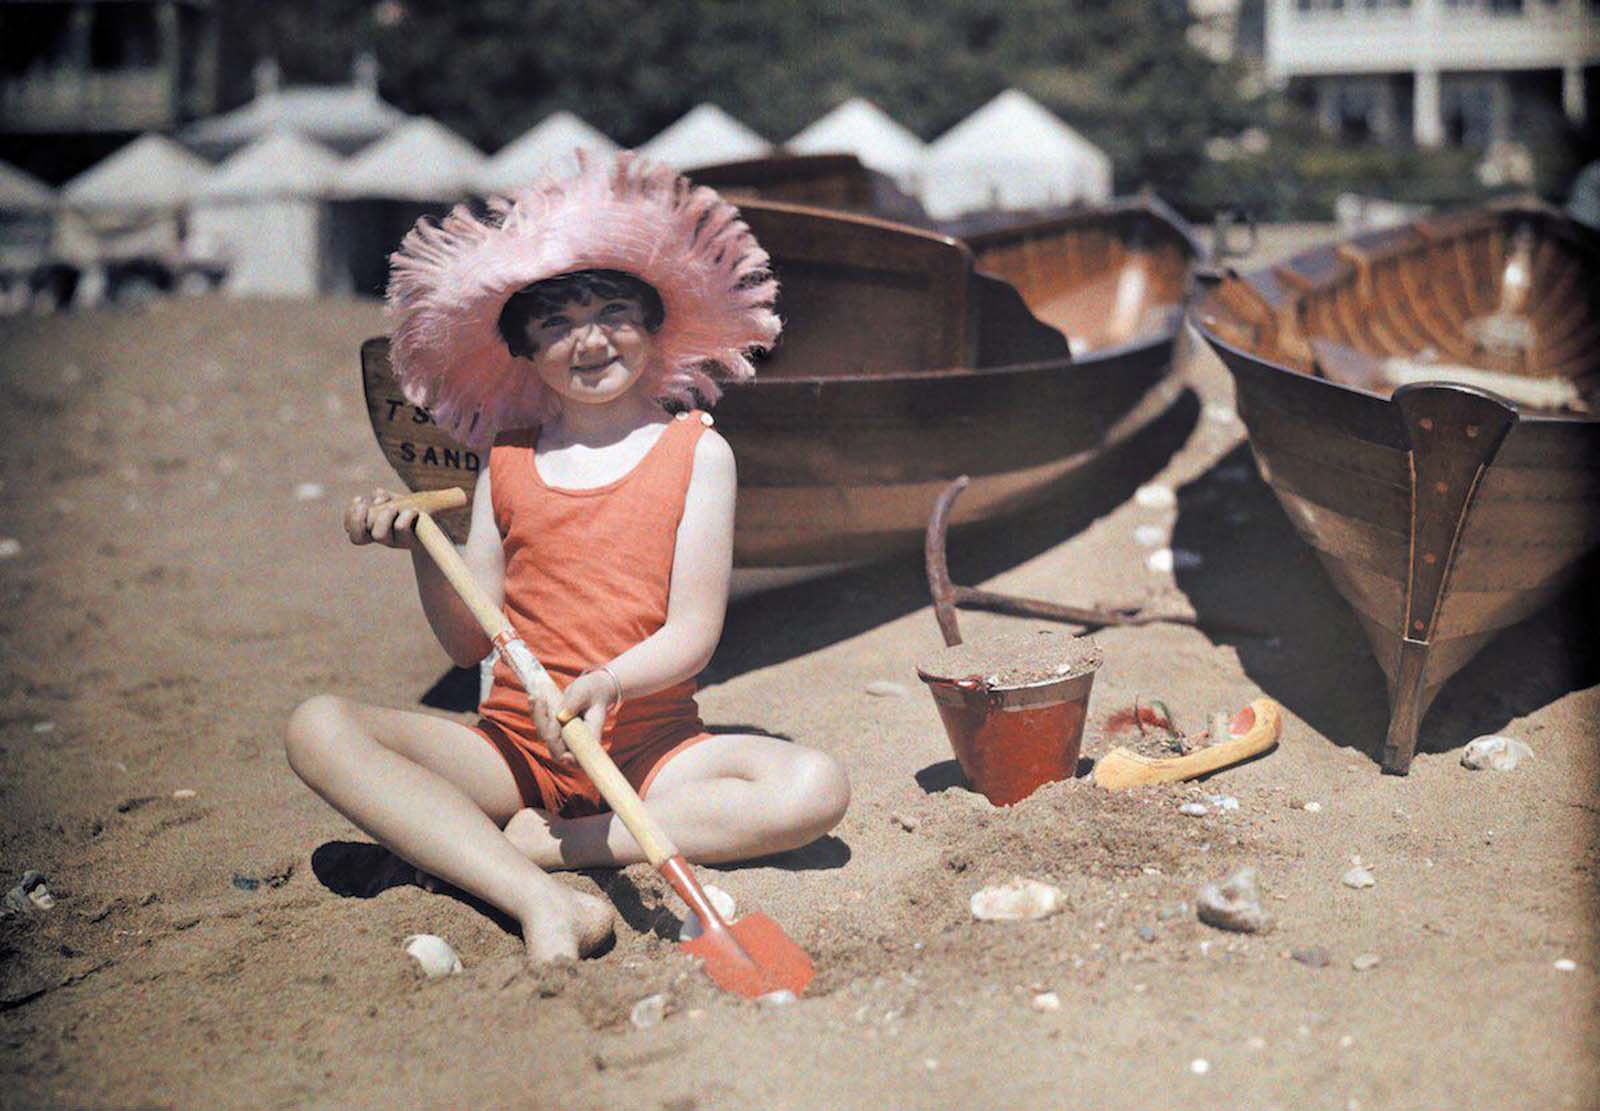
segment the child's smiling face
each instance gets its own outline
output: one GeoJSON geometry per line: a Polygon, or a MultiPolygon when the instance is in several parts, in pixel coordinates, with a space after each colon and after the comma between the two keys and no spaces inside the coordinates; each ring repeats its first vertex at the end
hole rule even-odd
{"type": "Polygon", "coordinates": [[[586,298],[570,301],[542,316],[530,318],[527,323],[528,357],[543,383],[564,399],[589,404],[603,404],[626,394],[644,372],[654,340],[644,323],[645,315],[640,303],[630,298],[586,298]]]}

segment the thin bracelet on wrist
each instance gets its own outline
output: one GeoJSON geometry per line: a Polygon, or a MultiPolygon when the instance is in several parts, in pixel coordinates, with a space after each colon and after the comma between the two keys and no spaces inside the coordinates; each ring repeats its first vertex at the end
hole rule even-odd
{"type": "Polygon", "coordinates": [[[619,711],[624,703],[623,687],[618,677],[609,665],[603,665],[595,670],[602,672],[611,680],[615,690],[615,700],[612,708],[614,712],[619,711]]]}

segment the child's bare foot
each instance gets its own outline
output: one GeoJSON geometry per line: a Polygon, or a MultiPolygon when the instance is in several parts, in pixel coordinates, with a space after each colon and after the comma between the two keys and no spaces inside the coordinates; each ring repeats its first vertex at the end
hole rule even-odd
{"type": "Polygon", "coordinates": [[[559,842],[550,829],[552,817],[548,811],[531,808],[524,808],[513,815],[504,828],[505,836],[522,855],[543,868],[559,867],[560,859],[559,842]]]}
{"type": "Polygon", "coordinates": [[[562,959],[578,959],[595,951],[612,935],[614,923],[614,914],[611,905],[599,897],[559,887],[559,893],[541,899],[522,921],[522,931],[529,958],[539,963],[562,959]]]}

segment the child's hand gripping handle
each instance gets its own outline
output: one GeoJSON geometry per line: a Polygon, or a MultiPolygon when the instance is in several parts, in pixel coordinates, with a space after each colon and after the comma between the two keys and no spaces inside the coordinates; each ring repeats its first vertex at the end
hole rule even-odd
{"type": "MultiPolygon", "coordinates": [[[[495,606],[475,580],[452,542],[427,513],[431,510],[456,508],[467,503],[466,493],[458,489],[411,496],[398,500],[420,512],[413,531],[491,641],[501,649],[526,688],[532,690],[544,669],[515,632],[499,607],[495,606]]],[[[645,809],[642,801],[581,718],[564,714],[560,716],[563,737],[573,755],[640,846],[651,864],[658,867],[678,854],[675,845],[645,809]]]]}

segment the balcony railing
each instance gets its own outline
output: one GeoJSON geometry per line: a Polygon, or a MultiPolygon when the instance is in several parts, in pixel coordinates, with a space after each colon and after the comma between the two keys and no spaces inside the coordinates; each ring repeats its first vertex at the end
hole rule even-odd
{"type": "Polygon", "coordinates": [[[1499,0],[1412,0],[1407,4],[1317,0],[1269,0],[1266,45],[1267,68],[1277,78],[1320,74],[1402,72],[1420,69],[1455,71],[1559,68],[1600,61],[1600,8],[1588,0],[1525,0],[1520,6],[1499,0]]]}
{"type": "Polygon", "coordinates": [[[179,106],[175,101],[170,74],[159,69],[141,69],[110,73],[86,73],[63,70],[43,71],[0,79],[0,129],[15,133],[96,132],[135,131],[168,128],[178,122],[179,106]]]}

